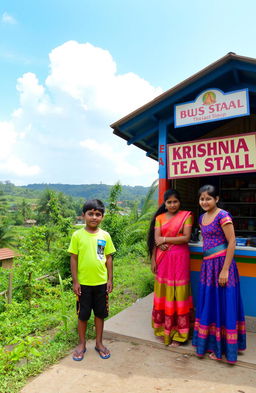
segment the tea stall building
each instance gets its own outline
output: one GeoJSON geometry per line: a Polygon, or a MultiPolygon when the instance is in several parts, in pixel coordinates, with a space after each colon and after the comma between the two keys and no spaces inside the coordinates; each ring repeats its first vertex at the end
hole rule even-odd
{"type": "MultiPolygon", "coordinates": [[[[147,156],[159,162],[159,203],[163,202],[163,194],[170,187],[176,188],[181,194],[184,208],[194,212],[196,223],[200,213],[197,194],[199,187],[205,184],[214,184],[219,190],[223,208],[233,215],[237,241],[235,256],[241,278],[241,285],[246,315],[250,325],[256,330],[256,197],[256,59],[237,55],[231,52],[202,70],[111,125],[114,134],[126,140],[128,145],[133,144],[146,152],[147,156]]],[[[191,258],[191,276],[193,293],[196,298],[196,289],[202,256],[202,246],[200,242],[190,242],[191,258]]]]}

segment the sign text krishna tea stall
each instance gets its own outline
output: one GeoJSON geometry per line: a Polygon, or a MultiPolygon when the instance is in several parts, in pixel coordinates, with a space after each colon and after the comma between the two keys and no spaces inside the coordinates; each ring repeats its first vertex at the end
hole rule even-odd
{"type": "Polygon", "coordinates": [[[186,142],[181,144],[170,144],[167,151],[168,157],[168,179],[174,179],[190,177],[231,174],[245,172],[256,172],[256,142],[255,133],[247,134],[225,138],[202,140],[186,142]]]}

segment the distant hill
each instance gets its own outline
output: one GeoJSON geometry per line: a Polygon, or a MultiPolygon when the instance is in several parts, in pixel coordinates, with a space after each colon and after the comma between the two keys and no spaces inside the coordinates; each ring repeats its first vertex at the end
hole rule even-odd
{"type": "MultiPolygon", "coordinates": [[[[21,188],[25,188],[31,190],[39,192],[43,191],[45,189],[50,189],[61,192],[67,195],[75,197],[80,197],[84,199],[89,199],[96,198],[104,200],[107,200],[109,196],[110,190],[112,186],[104,184],[85,184],[81,185],[59,184],[29,184],[26,186],[21,186],[21,188]]],[[[140,200],[145,197],[150,187],[136,186],[132,186],[122,185],[122,192],[120,196],[120,200],[140,200]]]]}

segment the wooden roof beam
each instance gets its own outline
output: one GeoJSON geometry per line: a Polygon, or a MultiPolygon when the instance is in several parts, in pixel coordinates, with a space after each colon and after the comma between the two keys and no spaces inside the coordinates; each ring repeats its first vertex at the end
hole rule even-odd
{"type": "Polygon", "coordinates": [[[157,126],[143,132],[136,135],[127,141],[127,144],[130,145],[135,143],[157,132],[158,130],[158,126],[157,126]]]}
{"type": "Polygon", "coordinates": [[[146,156],[152,158],[156,160],[158,160],[158,158],[156,154],[155,155],[155,150],[151,149],[146,153],[146,156]]]}
{"type": "Polygon", "coordinates": [[[235,82],[235,83],[239,85],[241,83],[240,80],[237,69],[233,69],[233,74],[235,82]]]}
{"type": "Polygon", "coordinates": [[[168,134],[168,139],[169,139],[174,142],[177,143],[181,142],[175,138],[172,134],[168,134]]]}

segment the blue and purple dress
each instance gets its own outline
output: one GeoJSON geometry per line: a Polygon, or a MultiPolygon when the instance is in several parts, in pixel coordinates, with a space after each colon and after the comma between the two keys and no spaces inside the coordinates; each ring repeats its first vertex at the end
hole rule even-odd
{"type": "Polygon", "coordinates": [[[223,353],[229,363],[236,363],[238,351],[246,350],[246,340],[245,321],[240,289],[239,275],[234,258],[229,268],[229,275],[227,284],[223,287],[219,285],[218,279],[224,263],[227,247],[227,243],[225,235],[222,229],[225,224],[233,223],[229,213],[221,209],[212,222],[208,225],[204,225],[202,222],[203,215],[200,216],[199,221],[203,238],[203,259],[201,268],[198,297],[196,311],[196,319],[192,343],[196,348],[197,355],[202,356],[207,352],[213,352],[217,358],[221,360],[223,353]]]}

